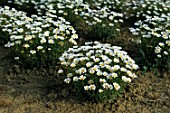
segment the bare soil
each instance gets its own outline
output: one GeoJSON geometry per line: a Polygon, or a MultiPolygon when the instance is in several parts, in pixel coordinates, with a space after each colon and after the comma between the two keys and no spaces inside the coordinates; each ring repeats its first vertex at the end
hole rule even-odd
{"type": "Polygon", "coordinates": [[[24,69],[18,65],[13,65],[15,64],[9,54],[9,50],[0,47],[0,113],[114,113],[112,112],[119,113],[166,113],[170,112],[170,74],[168,71],[163,73],[161,76],[155,76],[152,72],[148,72],[144,75],[138,73],[139,77],[130,84],[128,86],[124,92],[114,99],[106,102],[101,102],[97,103],[89,101],[79,97],[75,97],[70,91],[63,83],[63,78],[57,75],[57,67],[49,69],[42,68],[40,69],[35,68],[33,69],[24,69]]]}

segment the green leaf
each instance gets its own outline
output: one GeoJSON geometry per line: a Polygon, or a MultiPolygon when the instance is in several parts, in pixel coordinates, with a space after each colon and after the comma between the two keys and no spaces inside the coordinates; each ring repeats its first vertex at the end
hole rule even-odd
{"type": "Polygon", "coordinates": [[[140,48],[139,47],[139,51],[142,55],[144,59],[145,58],[145,54],[143,50],[140,48]]]}
{"type": "Polygon", "coordinates": [[[143,69],[142,74],[145,75],[146,71],[147,73],[148,67],[147,66],[143,66],[143,69]]]}

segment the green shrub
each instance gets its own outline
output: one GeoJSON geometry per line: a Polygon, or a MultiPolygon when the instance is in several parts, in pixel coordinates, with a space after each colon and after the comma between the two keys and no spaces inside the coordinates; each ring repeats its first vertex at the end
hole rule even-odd
{"type": "Polygon", "coordinates": [[[13,7],[10,11],[10,7],[6,6],[4,8],[0,7],[0,35],[1,37],[0,42],[2,46],[7,43],[10,39],[9,37],[12,32],[12,31],[11,29],[7,29],[7,28],[11,28],[12,26],[12,21],[15,20],[19,19],[21,15],[22,16],[26,16],[26,13],[20,11],[16,11],[13,7]]]}
{"type": "Polygon", "coordinates": [[[150,68],[164,69],[169,68],[170,64],[169,60],[170,60],[170,21],[170,14],[166,15],[162,14],[161,17],[155,17],[153,18],[148,16],[146,20],[142,21],[141,20],[135,23],[136,27],[134,28],[130,28],[130,29],[132,33],[133,34],[138,36],[137,42],[140,44],[140,51],[141,55],[143,58],[140,63],[144,66],[146,66],[150,68]]]}
{"type": "Polygon", "coordinates": [[[69,48],[67,52],[66,50],[59,59],[61,63],[62,69],[58,71],[61,75],[62,73],[65,78],[64,82],[72,86],[72,89],[74,93],[79,95],[83,95],[83,96],[96,101],[102,101],[113,98],[114,97],[120,93],[125,87],[127,83],[131,82],[131,78],[132,79],[137,77],[134,72],[134,71],[138,69],[138,65],[136,65],[134,59],[130,58],[127,52],[121,50],[121,47],[113,46],[109,44],[102,44],[98,42],[86,42],[84,46],[73,46],[73,48],[69,48]]]}
{"type": "Polygon", "coordinates": [[[126,2],[126,9],[125,14],[126,12],[126,18],[128,18],[132,21],[133,20],[134,22],[140,20],[144,20],[148,17],[147,16],[155,17],[153,16],[161,16],[163,14],[167,15],[169,13],[170,9],[170,2],[168,1],[164,2],[161,0],[141,0],[137,1],[133,0],[130,2],[126,2]]]}
{"type": "Polygon", "coordinates": [[[16,56],[15,60],[17,60],[22,64],[28,67],[39,66],[47,66],[54,65],[55,61],[56,63],[58,58],[62,53],[63,51],[74,44],[76,45],[78,43],[74,40],[78,38],[76,32],[69,22],[67,22],[64,18],[60,17],[58,17],[49,13],[48,12],[48,16],[39,17],[36,15],[32,15],[31,18],[26,16],[26,14],[22,12],[18,12],[18,11],[14,9],[10,10],[7,6],[6,8],[1,8],[2,13],[1,11],[0,17],[2,21],[1,22],[1,26],[3,27],[3,31],[5,31],[9,33],[10,37],[10,41],[6,44],[5,43],[5,47],[10,47],[13,51],[16,56]]]}
{"type": "Polygon", "coordinates": [[[122,1],[112,0],[114,1],[106,0],[94,1],[96,0],[88,1],[71,1],[57,0],[49,1],[47,0],[43,2],[37,1],[35,3],[35,9],[37,9],[39,15],[40,14],[44,14],[49,12],[54,14],[55,15],[63,17],[71,23],[79,33],[81,36],[81,37],[94,40],[104,40],[107,38],[112,38],[116,36],[119,32],[121,23],[123,22],[123,14],[121,13],[122,11],[123,3],[122,1]],[[100,31],[104,31],[106,29],[107,32],[102,32],[100,31]]]}

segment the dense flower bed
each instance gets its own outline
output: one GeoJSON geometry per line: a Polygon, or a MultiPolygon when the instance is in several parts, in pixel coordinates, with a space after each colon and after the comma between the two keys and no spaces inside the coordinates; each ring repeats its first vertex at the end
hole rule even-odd
{"type": "MultiPolygon", "coordinates": [[[[106,100],[114,97],[126,88],[126,84],[131,82],[133,78],[138,77],[135,73],[137,69],[149,69],[169,69],[170,65],[170,1],[152,0],[132,1],[128,2],[121,0],[43,0],[8,0],[10,6],[14,5],[18,9],[7,7],[9,6],[1,7],[0,5],[0,44],[4,44],[4,46],[10,48],[15,55],[15,59],[22,65],[27,67],[54,66],[60,67],[58,73],[64,77],[64,82],[71,85],[73,93],[80,95],[83,94],[89,98],[98,101],[106,100]],[[135,51],[133,56],[135,60],[130,57],[127,52],[122,50],[129,39],[121,43],[122,47],[115,46],[111,46],[116,39],[120,38],[122,30],[120,27],[129,28],[133,36],[128,37],[137,47],[135,50],[139,50],[139,54],[135,51]],[[85,45],[81,46],[82,40],[86,41],[85,45]],[[110,44],[103,44],[99,42],[110,42],[110,44]],[[80,45],[76,42],[79,37],[81,37],[79,41],[80,45]]],[[[129,45],[128,49],[133,49],[134,46],[129,45]]]]}
{"type": "Polygon", "coordinates": [[[84,93],[92,99],[99,101],[100,100],[105,100],[115,96],[117,94],[122,90],[125,88],[125,83],[130,83],[132,79],[137,77],[134,72],[136,70],[139,68],[138,66],[132,58],[131,59],[127,53],[128,52],[123,51],[121,47],[113,46],[109,44],[102,44],[98,42],[86,42],[84,46],[73,46],[73,48],[69,48],[67,52],[66,50],[60,58],[59,57],[62,66],[63,64],[64,71],[60,70],[59,69],[59,73],[64,73],[62,74],[67,75],[64,81],[65,83],[73,85],[73,89],[76,93],[80,94],[84,93]]]}
{"type": "Polygon", "coordinates": [[[43,15],[46,12],[50,11],[54,13],[56,15],[64,17],[64,18],[72,23],[74,27],[78,28],[78,30],[82,31],[82,35],[81,36],[87,35],[87,37],[82,37],[85,38],[97,40],[101,40],[101,39],[105,40],[107,39],[116,37],[120,31],[120,26],[123,22],[123,15],[122,11],[123,5],[123,1],[113,0],[114,1],[106,0],[96,0],[88,1],[78,0],[80,1],[75,0],[71,1],[67,0],[66,1],[62,0],[50,0],[37,1],[31,0],[28,2],[20,0],[15,0],[14,3],[19,5],[22,6],[32,7],[31,3],[32,4],[34,4],[35,8],[37,11],[39,15],[43,15]]]}
{"type": "Polygon", "coordinates": [[[137,0],[139,1],[132,0],[131,2],[127,2],[126,5],[127,9],[126,7],[127,12],[131,12],[132,13],[127,13],[126,18],[133,17],[137,19],[146,19],[147,16],[153,16],[151,17],[157,16],[161,16],[163,14],[167,15],[168,12],[169,14],[170,6],[170,1],[165,1],[165,2],[161,0],[137,0]]]}
{"type": "Polygon", "coordinates": [[[169,60],[170,46],[170,19],[168,14],[168,16],[164,15],[161,15],[161,17],[155,17],[153,18],[148,16],[148,18],[147,19],[143,21],[139,21],[135,23],[136,27],[134,28],[130,28],[130,31],[135,35],[139,36],[141,37],[137,39],[137,42],[141,44],[142,46],[142,48],[141,46],[143,54],[145,57],[145,59],[148,63],[155,64],[156,67],[161,67],[159,66],[165,67],[169,65],[169,62],[166,62],[169,60]]]}
{"type": "Polygon", "coordinates": [[[130,15],[136,18],[136,22],[134,22],[134,27],[131,27],[130,30],[134,36],[136,36],[135,42],[139,44],[140,46],[140,51],[142,58],[145,62],[142,63],[143,65],[148,67],[149,68],[157,68],[162,69],[169,68],[170,65],[169,60],[170,60],[169,53],[169,48],[170,50],[169,43],[168,44],[170,37],[169,38],[170,28],[170,2],[168,1],[164,2],[160,0],[146,0],[138,2],[134,1],[133,0],[132,4],[129,4],[130,8],[127,9],[135,12],[130,15]]]}
{"type": "Polygon", "coordinates": [[[17,57],[14,58],[24,65],[36,66],[37,64],[38,66],[43,65],[49,65],[56,62],[58,57],[59,57],[63,50],[70,46],[72,44],[77,45],[77,42],[75,41],[78,37],[75,30],[74,29],[64,18],[60,17],[58,17],[49,13],[48,12],[47,16],[40,17],[36,15],[32,15],[31,17],[26,16],[26,13],[20,11],[20,12],[14,9],[10,10],[9,7],[1,8],[0,9],[0,14],[1,12],[0,19],[0,26],[4,32],[8,32],[10,36],[9,38],[9,42],[4,46],[7,47],[12,47],[17,57]]]}

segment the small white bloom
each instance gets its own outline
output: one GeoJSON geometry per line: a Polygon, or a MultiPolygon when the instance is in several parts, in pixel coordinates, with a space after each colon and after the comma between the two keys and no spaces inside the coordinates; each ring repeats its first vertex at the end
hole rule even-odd
{"type": "Polygon", "coordinates": [[[168,52],[166,51],[163,52],[165,53],[163,54],[168,55],[168,52]]]}
{"type": "Polygon", "coordinates": [[[95,90],[96,88],[97,87],[93,84],[89,86],[90,91],[91,90],[95,90]]]}
{"type": "Polygon", "coordinates": [[[79,80],[83,80],[82,81],[86,79],[86,76],[82,75],[79,77],[79,80]]]}
{"type": "Polygon", "coordinates": [[[113,87],[110,83],[108,88],[111,90],[113,89],[113,87]]]}
{"type": "Polygon", "coordinates": [[[27,41],[31,40],[33,37],[29,35],[25,37],[24,40],[27,41]]]}
{"type": "Polygon", "coordinates": [[[17,32],[22,33],[24,31],[23,28],[21,28],[17,30],[19,31],[17,32]]]}
{"type": "Polygon", "coordinates": [[[169,47],[170,45],[170,40],[166,40],[166,43],[169,47]]]}
{"type": "Polygon", "coordinates": [[[103,72],[103,76],[107,76],[109,74],[107,72],[103,72]]]}
{"type": "Polygon", "coordinates": [[[132,69],[131,65],[126,64],[125,67],[128,69],[132,69]]]}
{"type": "Polygon", "coordinates": [[[121,89],[120,88],[120,85],[119,84],[115,82],[116,83],[113,83],[114,88],[117,90],[121,89]]]}
{"type": "Polygon", "coordinates": [[[104,62],[100,62],[99,64],[101,68],[104,68],[105,67],[105,63],[104,62]]]}
{"type": "Polygon", "coordinates": [[[99,89],[99,93],[102,93],[104,90],[103,89],[99,89]]]}
{"type": "Polygon", "coordinates": [[[112,79],[112,75],[110,74],[106,76],[108,80],[109,79],[112,79]]]}
{"type": "Polygon", "coordinates": [[[49,44],[54,44],[54,40],[50,39],[48,41],[49,44]]]}
{"type": "Polygon", "coordinates": [[[43,46],[38,46],[37,48],[38,50],[42,50],[43,48],[43,46]]]}
{"type": "Polygon", "coordinates": [[[116,78],[117,76],[118,78],[118,74],[116,73],[112,73],[112,75],[111,73],[112,77],[116,78]]]}
{"type": "Polygon", "coordinates": [[[105,89],[109,89],[109,84],[107,83],[105,83],[101,86],[105,89]]]}
{"type": "Polygon", "coordinates": [[[119,59],[118,58],[114,58],[114,62],[117,63],[119,63],[119,59]]]}
{"type": "Polygon", "coordinates": [[[69,82],[70,84],[71,79],[69,78],[67,78],[63,81],[68,84],[69,82]]]}
{"type": "Polygon", "coordinates": [[[76,65],[75,63],[71,63],[71,65],[69,65],[73,68],[77,66],[76,65]]]}
{"type": "Polygon", "coordinates": [[[96,65],[90,69],[94,70],[92,71],[97,71],[99,67],[96,65]]]}
{"type": "Polygon", "coordinates": [[[28,44],[24,44],[23,47],[28,48],[31,46],[28,44]]]}
{"type": "Polygon", "coordinates": [[[113,27],[115,25],[113,23],[109,23],[109,26],[113,27]]]}
{"type": "Polygon", "coordinates": [[[86,65],[86,67],[91,67],[93,63],[91,62],[87,62],[86,65]]]}
{"type": "Polygon", "coordinates": [[[126,77],[127,76],[122,76],[122,80],[125,82],[131,82],[131,79],[126,77]]]}
{"type": "Polygon", "coordinates": [[[91,68],[90,67],[89,72],[90,74],[94,74],[96,72],[91,68]]]}
{"type": "Polygon", "coordinates": [[[165,44],[161,42],[160,41],[159,46],[163,47],[165,44]]]}
{"type": "Polygon", "coordinates": [[[102,75],[102,72],[101,71],[97,71],[97,75],[100,76],[102,75]]]}
{"type": "Polygon", "coordinates": [[[86,73],[87,72],[86,68],[83,68],[83,67],[79,69],[79,73],[82,74],[86,73]]]}
{"type": "Polygon", "coordinates": [[[120,66],[118,65],[114,65],[111,69],[113,70],[111,71],[116,71],[120,69],[120,66]]]}
{"type": "Polygon", "coordinates": [[[161,55],[158,54],[157,57],[160,58],[161,58],[161,55]]]}
{"type": "Polygon", "coordinates": [[[42,44],[46,43],[46,39],[44,38],[43,37],[40,41],[41,45],[42,44]]]}
{"type": "Polygon", "coordinates": [[[111,59],[107,59],[104,63],[108,65],[109,64],[113,61],[111,59]]]}
{"type": "Polygon", "coordinates": [[[162,49],[160,49],[162,48],[158,46],[156,47],[155,48],[155,53],[160,53],[162,49]]]}
{"type": "Polygon", "coordinates": [[[114,16],[109,16],[109,19],[112,20],[114,19],[114,16]]]}
{"type": "Polygon", "coordinates": [[[85,54],[87,55],[85,56],[90,57],[91,55],[91,53],[89,52],[85,54]]]}
{"type": "Polygon", "coordinates": [[[127,72],[127,69],[123,67],[122,68],[121,66],[120,71],[125,72],[127,72]]]}
{"type": "Polygon", "coordinates": [[[57,39],[63,40],[66,39],[62,36],[60,36],[54,35],[54,38],[57,39]]]}
{"type": "Polygon", "coordinates": [[[30,50],[31,55],[32,54],[36,54],[36,51],[34,50],[30,50]]]}
{"type": "Polygon", "coordinates": [[[78,39],[78,35],[77,34],[73,34],[71,37],[71,38],[76,39],[78,39]]]}
{"type": "Polygon", "coordinates": [[[101,79],[100,77],[99,82],[104,83],[106,83],[106,80],[105,79],[101,79]]]}
{"type": "Polygon", "coordinates": [[[109,65],[105,65],[106,69],[111,70],[111,66],[109,65]]]}
{"type": "Polygon", "coordinates": [[[58,71],[59,74],[63,73],[63,71],[64,70],[60,69],[58,71]]]}
{"type": "Polygon", "coordinates": [[[47,30],[45,33],[44,31],[44,36],[48,37],[50,34],[49,30],[48,32],[47,30]]]}
{"type": "Polygon", "coordinates": [[[99,62],[101,60],[99,58],[95,58],[94,61],[95,62],[99,62]]]}
{"type": "Polygon", "coordinates": [[[19,57],[16,57],[13,59],[18,60],[19,60],[19,57]]]}
{"type": "Polygon", "coordinates": [[[78,81],[78,77],[73,77],[73,81],[78,81]]]}
{"type": "Polygon", "coordinates": [[[89,86],[84,86],[84,90],[86,91],[89,90],[89,86]]]}

